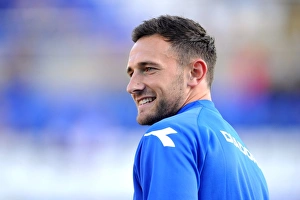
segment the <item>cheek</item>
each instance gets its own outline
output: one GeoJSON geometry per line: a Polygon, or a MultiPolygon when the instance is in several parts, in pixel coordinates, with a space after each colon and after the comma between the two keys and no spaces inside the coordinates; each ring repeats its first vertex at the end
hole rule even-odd
{"type": "Polygon", "coordinates": [[[183,96],[184,94],[184,84],[183,74],[175,75],[173,74],[167,77],[161,77],[160,79],[156,79],[156,81],[154,81],[148,82],[149,90],[150,90],[154,91],[157,95],[158,98],[170,99],[174,98],[178,98],[178,96],[183,96]]]}
{"type": "Polygon", "coordinates": [[[169,86],[164,88],[163,92],[163,96],[168,99],[172,99],[171,100],[175,99],[175,100],[180,98],[184,95],[183,91],[184,93],[182,85],[177,84],[179,83],[174,82],[172,83],[170,83],[169,86]]]}

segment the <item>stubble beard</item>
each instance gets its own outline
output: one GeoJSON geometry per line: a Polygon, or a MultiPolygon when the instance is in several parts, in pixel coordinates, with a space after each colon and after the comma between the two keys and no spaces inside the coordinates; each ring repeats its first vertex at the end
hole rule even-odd
{"type": "Polygon", "coordinates": [[[179,108],[179,102],[177,99],[176,102],[175,101],[174,105],[168,105],[170,104],[169,102],[165,100],[160,100],[162,101],[158,102],[158,106],[157,106],[155,114],[151,115],[146,118],[144,123],[141,125],[151,125],[157,122],[162,120],[163,119],[170,117],[174,115],[178,112],[179,108]]]}
{"type": "Polygon", "coordinates": [[[139,119],[137,116],[137,120],[140,125],[152,125],[157,122],[162,120],[163,119],[176,115],[179,110],[182,106],[183,102],[183,93],[182,95],[183,89],[183,85],[182,87],[183,79],[183,74],[178,75],[178,79],[174,81],[172,85],[176,85],[172,88],[174,90],[173,94],[168,94],[170,98],[156,99],[156,107],[153,113],[149,114],[143,118],[139,119]]]}

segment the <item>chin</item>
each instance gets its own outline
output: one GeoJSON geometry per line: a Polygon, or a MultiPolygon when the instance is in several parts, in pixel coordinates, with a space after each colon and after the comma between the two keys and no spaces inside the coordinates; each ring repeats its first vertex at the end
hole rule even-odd
{"type": "Polygon", "coordinates": [[[153,125],[147,121],[149,120],[141,119],[137,119],[137,122],[141,125],[153,125]]]}
{"type": "Polygon", "coordinates": [[[141,125],[150,125],[154,124],[149,122],[152,120],[148,120],[152,118],[145,116],[137,116],[136,121],[141,125]]]}
{"type": "Polygon", "coordinates": [[[147,115],[149,116],[142,116],[144,117],[138,116],[137,118],[137,122],[141,125],[148,125],[150,126],[159,121],[163,119],[164,118],[160,118],[156,116],[151,116],[147,115]]]}

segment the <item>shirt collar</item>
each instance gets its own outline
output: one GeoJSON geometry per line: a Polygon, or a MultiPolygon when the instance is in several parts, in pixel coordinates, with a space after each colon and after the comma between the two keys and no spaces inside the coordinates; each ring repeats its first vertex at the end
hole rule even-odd
{"type": "Polygon", "coordinates": [[[189,110],[196,107],[206,107],[210,109],[215,110],[215,106],[213,102],[209,100],[196,100],[198,101],[191,102],[182,107],[178,112],[178,114],[189,110]]]}

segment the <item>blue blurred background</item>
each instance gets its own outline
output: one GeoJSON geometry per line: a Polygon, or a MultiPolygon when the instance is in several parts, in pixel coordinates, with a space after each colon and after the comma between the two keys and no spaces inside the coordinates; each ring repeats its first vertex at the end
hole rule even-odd
{"type": "Polygon", "coordinates": [[[129,94],[125,92],[128,79],[126,72],[127,57],[133,43],[130,38],[132,29],[144,20],[163,14],[173,14],[191,18],[197,21],[207,29],[208,33],[215,37],[218,53],[215,80],[212,93],[214,102],[225,118],[235,127],[258,161],[266,176],[270,189],[271,199],[299,199],[300,135],[300,2],[296,0],[251,1],[167,0],[137,1],[133,0],[0,0],[0,200],[59,200],[64,199],[91,200],[95,199],[108,200],[131,199],[133,190],[131,176],[134,153],[139,140],[146,128],[138,126],[135,120],[136,110],[129,94]]]}

